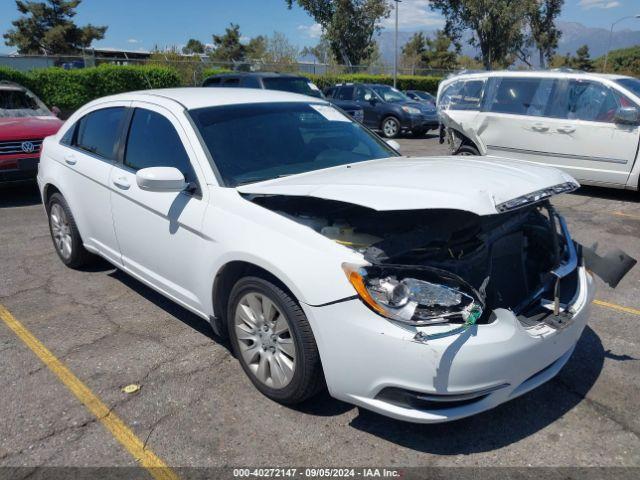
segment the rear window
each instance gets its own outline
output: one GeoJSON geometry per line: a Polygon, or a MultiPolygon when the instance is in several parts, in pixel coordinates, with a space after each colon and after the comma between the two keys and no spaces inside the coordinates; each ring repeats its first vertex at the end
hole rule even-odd
{"type": "Polygon", "coordinates": [[[53,115],[45,106],[35,95],[28,91],[18,88],[2,88],[0,91],[0,117],[16,117],[39,116],[48,116],[53,115]]]}
{"type": "Polygon", "coordinates": [[[262,79],[264,85],[266,89],[283,91],[311,96],[319,98],[322,98],[322,94],[316,85],[305,78],[299,77],[268,77],[262,79]]]}
{"type": "Polygon", "coordinates": [[[640,97],[640,80],[633,78],[626,78],[622,79],[616,80],[616,84],[617,83],[625,88],[630,91],[637,96],[640,97]]]}

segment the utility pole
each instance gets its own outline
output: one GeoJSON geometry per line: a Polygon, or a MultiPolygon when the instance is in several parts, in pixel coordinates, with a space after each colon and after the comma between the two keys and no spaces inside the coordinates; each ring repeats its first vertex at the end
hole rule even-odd
{"type": "Polygon", "coordinates": [[[626,16],[614,22],[611,26],[608,44],[603,67],[603,73],[606,73],[607,69],[608,60],[609,54],[611,47],[613,33],[615,25],[625,20],[633,18],[640,19],[640,14],[630,16],[626,16]]]}
{"type": "Polygon", "coordinates": [[[402,0],[393,0],[395,3],[395,25],[394,48],[394,63],[393,84],[394,88],[397,88],[398,63],[398,16],[399,4],[402,0]]]}

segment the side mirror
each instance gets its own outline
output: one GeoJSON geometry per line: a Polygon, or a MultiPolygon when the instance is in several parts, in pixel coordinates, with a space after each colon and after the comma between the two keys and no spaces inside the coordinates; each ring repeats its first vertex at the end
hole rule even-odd
{"type": "Polygon", "coordinates": [[[640,125],[640,110],[636,107],[621,107],[616,112],[614,120],[616,124],[631,125],[640,125]]]}
{"type": "Polygon", "coordinates": [[[171,167],[151,167],[138,170],[136,174],[136,181],[140,189],[147,191],[158,192],[179,192],[184,190],[187,186],[184,176],[177,168],[171,167]]]}
{"type": "Polygon", "coordinates": [[[395,150],[400,153],[401,149],[401,148],[400,144],[396,141],[391,139],[389,139],[385,141],[389,146],[395,150]]]}

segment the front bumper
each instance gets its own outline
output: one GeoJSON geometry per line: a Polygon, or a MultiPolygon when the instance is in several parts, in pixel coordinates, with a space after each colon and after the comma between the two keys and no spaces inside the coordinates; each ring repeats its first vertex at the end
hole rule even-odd
{"type": "Polygon", "coordinates": [[[32,180],[36,178],[39,160],[39,154],[35,155],[5,156],[0,157],[0,183],[11,182],[16,182],[32,180]]]}
{"type": "Polygon", "coordinates": [[[411,115],[406,122],[406,125],[403,125],[403,128],[407,130],[428,130],[435,129],[439,128],[439,119],[437,114],[431,115],[423,114],[418,115],[411,115]]]}
{"type": "MultiPolygon", "coordinates": [[[[594,294],[593,279],[582,266],[578,268],[579,286],[571,305],[574,314],[570,323],[560,330],[545,324],[526,328],[510,310],[500,309],[494,311],[496,319],[489,324],[473,326],[462,334],[424,342],[414,340],[416,327],[400,326],[373,313],[358,299],[321,307],[303,306],[312,325],[320,353],[328,389],[333,397],[402,420],[421,423],[434,423],[454,420],[491,409],[540,385],[555,376],[568,360],[586,324],[594,294]],[[391,400],[387,394],[390,390],[407,392],[441,400],[434,409],[432,402],[406,402],[391,400]],[[457,400],[448,403],[447,398],[457,400]]],[[[451,327],[421,327],[424,332],[433,333],[434,329],[451,327]]]]}

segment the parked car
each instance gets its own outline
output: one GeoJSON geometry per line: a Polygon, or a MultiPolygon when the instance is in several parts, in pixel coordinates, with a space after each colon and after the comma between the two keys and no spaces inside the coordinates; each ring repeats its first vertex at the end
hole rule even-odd
{"type": "Polygon", "coordinates": [[[439,124],[436,108],[422,103],[415,102],[398,90],[387,85],[375,84],[346,83],[335,85],[324,92],[330,100],[340,107],[344,101],[355,101],[364,111],[364,124],[371,129],[379,131],[387,138],[394,138],[404,132],[411,132],[416,136],[424,135],[429,130],[438,128],[439,124]]]}
{"type": "Polygon", "coordinates": [[[408,97],[413,100],[418,102],[430,104],[434,107],[436,104],[436,97],[430,93],[425,91],[417,90],[406,90],[402,92],[408,97]]]}
{"type": "Polygon", "coordinates": [[[259,391],[276,401],[291,405],[311,397],[326,385],[334,397],[395,418],[416,422],[442,422],[476,414],[521,395],[554,377],[571,355],[587,321],[595,286],[562,217],[552,208],[548,198],[579,187],[569,175],[559,170],[505,160],[486,161],[458,158],[403,158],[375,135],[324,100],[277,91],[186,88],[124,93],[94,101],[76,111],[57,134],[45,139],[38,179],[56,253],[65,265],[78,269],[96,254],[211,323],[218,335],[228,337],[240,364],[259,391]]]}
{"type": "Polygon", "coordinates": [[[3,81],[0,85],[0,183],[30,180],[35,180],[40,154],[41,144],[45,137],[55,134],[63,124],[44,104],[38,97],[24,87],[17,84],[3,81]]]}
{"type": "Polygon", "coordinates": [[[491,155],[502,156],[563,169],[582,183],[638,190],[640,165],[637,159],[640,137],[640,81],[631,77],[585,73],[572,71],[548,71],[544,72],[488,72],[457,76],[442,82],[439,89],[438,102],[441,118],[454,153],[462,155],[491,155]]]}
{"type": "MultiPolygon", "coordinates": [[[[324,99],[325,97],[321,90],[309,79],[299,75],[274,73],[268,72],[235,72],[213,75],[204,80],[203,87],[219,87],[256,88],[283,91],[301,94],[324,99]]],[[[362,122],[364,117],[362,108],[355,102],[340,102],[339,107],[346,112],[357,121],[362,122]]]]}

